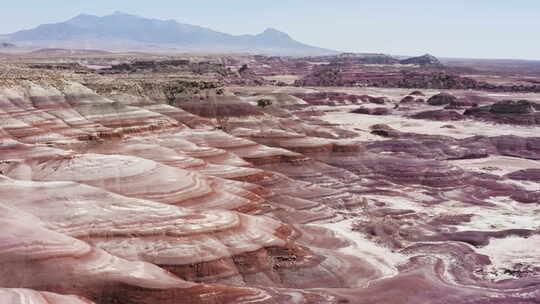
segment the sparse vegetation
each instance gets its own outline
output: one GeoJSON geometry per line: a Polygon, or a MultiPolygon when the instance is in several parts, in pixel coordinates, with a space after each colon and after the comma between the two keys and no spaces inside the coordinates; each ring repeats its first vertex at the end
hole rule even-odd
{"type": "Polygon", "coordinates": [[[259,99],[257,102],[257,106],[261,108],[264,108],[268,106],[272,105],[273,102],[269,99],[259,99]]]}

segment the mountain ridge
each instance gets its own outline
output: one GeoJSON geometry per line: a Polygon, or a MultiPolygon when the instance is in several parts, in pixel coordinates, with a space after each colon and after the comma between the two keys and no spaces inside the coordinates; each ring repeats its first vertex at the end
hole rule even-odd
{"type": "Polygon", "coordinates": [[[151,43],[155,47],[174,48],[208,52],[241,52],[282,55],[311,55],[334,54],[338,51],[311,46],[295,40],[286,33],[273,28],[267,28],[264,32],[254,35],[232,35],[200,26],[182,23],[172,19],[166,20],[154,19],[118,12],[100,17],[88,14],[80,14],[64,22],[43,24],[31,29],[18,31],[4,36],[6,40],[23,44],[40,45],[46,47],[64,47],[68,45],[72,47],[93,45],[102,48],[117,48],[123,44],[126,49],[137,50],[151,43]]]}

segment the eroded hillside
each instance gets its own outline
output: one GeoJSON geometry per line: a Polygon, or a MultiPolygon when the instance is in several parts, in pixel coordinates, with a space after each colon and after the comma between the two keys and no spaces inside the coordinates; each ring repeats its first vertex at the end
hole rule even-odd
{"type": "Polygon", "coordinates": [[[494,93],[453,90],[446,95],[431,89],[329,88],[305,88],[271,84],[255,71],[241,70],[245,59],[229,58],[218,59],[226,63],[206,64],[203,71],[167,64],[129,64],[122,69],[82,70],[79,65],[62,68],[35,66],[37,59],[5,63],[0,93],[0,220],[3,224],[0,233],[0,298],[2,303],[78,304],[83,303],[446,303],[537,303],[540,298],[539,258],[540,196],[540,142],[537,115],[539,95],[531,93],[494,93]]]}

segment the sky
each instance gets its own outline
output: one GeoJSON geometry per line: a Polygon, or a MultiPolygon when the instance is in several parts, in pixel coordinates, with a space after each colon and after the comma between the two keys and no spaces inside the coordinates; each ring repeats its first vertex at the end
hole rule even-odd
{"type": "Polygon", "coordinates": [[[439,57],[540,59],[540,0],[274,0],[268,1],[252,0],[50,0],[19,0],[5,2],[0,10],[0,33],[4,34],[34,27],[41,24],[61,22],[82,13],[102,16],[118,11],[158,19],[174,19],[179,22],[197,25],[232,34],[257,34],[268,28],[275,28],[288,33],[294,39],[316,46],[349,52],[372,52],[411,56],[429,53],[439,57]]]}

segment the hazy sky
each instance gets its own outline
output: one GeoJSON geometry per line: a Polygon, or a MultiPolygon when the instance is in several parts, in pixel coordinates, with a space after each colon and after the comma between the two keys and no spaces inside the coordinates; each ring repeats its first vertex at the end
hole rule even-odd
{"type": "Polygon", "coordinates": [[[380,52],[398,55],[420,55],[426,53],[447,57],[492,58],[517,58],[540,59],[540,0],[318,0],[143,0],[16,0],[3,2],[0,12],[0,33],[8,33],[46,23],[61,22],[81,13],[105,15],[117,10],[132,14],[161,19],[174,19],[180,22],[198,25],[233,34],[253,34],[261,32],[266,28],[271,27],[287,32],[295,39],[312,45],[344,51],[361,52],[380,52]]]}

